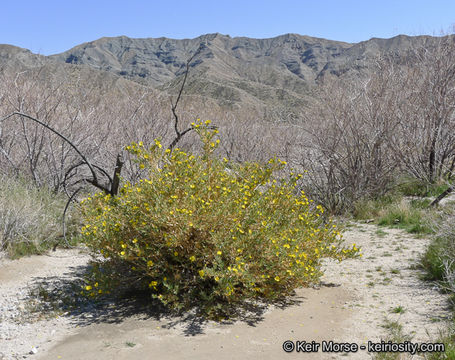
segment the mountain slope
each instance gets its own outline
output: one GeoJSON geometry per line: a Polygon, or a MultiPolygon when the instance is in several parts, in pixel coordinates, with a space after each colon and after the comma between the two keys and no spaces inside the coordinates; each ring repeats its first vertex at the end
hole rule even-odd
{"type": "Polygon", "coordinates": [[[311,92],[324,77],[329,76],[357,77],[367,75],[371,64],[377,56],[386,52],[393,52],[399,57],[404,55],[408,49],[436,39],[428,36],[412,37],[402,35],[389,39],[373,39],[355,44],[329,40],[294,34],[288,34],[266,39],[255,39],[244,37],[234,37],[217,33],[203,35],[196,38],[179,40],[164,38],[131,39],[125,36],[104,38],[79,45],[65,52],[47,57],[33,54],[27,50],[8,45],[0,45],[0,66],[8,66],[18,68],[44,66],[54,69],[69,69],[76,65],[90,72],[99,71],[110,79],[111,74],[161,91],[174,93],[178,90],[187,60],[195,53],[185,91],[186,95],[196,95],[213,99],[220,105],[235,108],[246,106],[258,108],[292,109],[304,107],[307,103],[312,101],[311,92]]]}
{"type": "Polygon", "coordinates": [[[53,55],[48,58],[57,62],[88,65],[93,68],[114,73],[145,85],[164,90],[176,88],[178,77],[183,74],[187,60],[197,51],[191,66],[190,77],[186,91],[190,94],[203,94],[226,104],[246,103],[292,106],[303,105],[310,91],[320,79],[329,74],[339,76],[349,74],[356,76],[365,72],[369,64],[376,56],[387,51],[400,53],[429,39],[431,37],[419,37],[399,36],[389,39],[373,39],[359,43],[353,44],[293,34],[289,34],[267,39],[255,39],[244,37],[233,38],[216,33],[204,35],[193,39],[180,40],[164,38],[132,39],[124,36],[111,38],[105,38],[82,44],[60,54],[53,55]]]}

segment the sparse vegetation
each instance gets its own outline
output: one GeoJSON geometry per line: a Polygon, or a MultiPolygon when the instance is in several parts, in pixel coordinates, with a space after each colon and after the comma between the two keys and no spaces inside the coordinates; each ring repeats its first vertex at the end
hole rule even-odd
{"type": "Polygon", "coordinates": [[[398,306],[392,309],[391,311],[392,313],[401,314],[405,312],[405,310],[401,305],[399,306],[398,306]]]}
{"type": "MultiPolygon", "coordinates": [[[[411,341],[412,339],[411,337],[403,332],[403,326],[397,321],[392,321],[387,318],[384,322],[383,327],[387,329],[388,335],[384,340],[386,342],[390,341],[394,343],[402,343],[406,341],[411,341]]],[[[388,352],[378,353],[374,354],[374,359],[379,360],[393,360],[406,359],[408,356],[408,354],[388,352]]]]}
{"type": "Polygon", "coordinates": [[[385,231],[381,229],[377,229],[375,232],[375,235],[379,237],[385,237],[388,233],[385,231]]]}
{"type": "MultiPolygon", "coordinates": [[[[430,200],[426,199],[415,199],[409,200],[400,195],[382,197],[377,200],[370,200],[359,202],[355,206],[353,214],[354,218],[360,220],[370,219],[380,226],[394,227],[403,229],[410,233],[420,235],[434,234],[434,223],[437,217],[436,213],[433,209],[429,209],[430,200]]],[[[379,236],[386,235],[379,231],[379,236]]]]}
{"type": "Polygon", "coordinates": [[[453,328],[453,324],[446,330],[441,332],[437,340],[438,343],[443,343],[445,351],[443,353],[439,352],[431,353],[427,354],[426,358],[430,360],[450,360],[455,359],[455,329],[453,328]]]}

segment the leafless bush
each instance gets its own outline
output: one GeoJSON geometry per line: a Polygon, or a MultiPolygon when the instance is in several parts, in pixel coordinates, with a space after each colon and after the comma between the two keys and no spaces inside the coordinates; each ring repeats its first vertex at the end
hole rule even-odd
{"type": "Polygon", "coordinates": [[[301,134],[291,144],[292,163],[308,171],[306,186],[313,196],[334,212],[340,212],[350,208],[356,200],[380,196],[392,187],[396,178],[405,172],[415,178],[431,183],[452,177],[455,165],[455,66],[452,60],[455,55],[454,36],[446,36],[432,42],[423,43],[421,47],[410,50],[405,56],[398,57],[393,54],[383,54],[371,67],[367,79],[327,79],[316,92],[315,96],[318,100],[308,108],[302,116],[301,134]]]}
{"type": "Polygon", "coordinates": [[[397,164],[392,155],[388,140],[397,126],[390,105],[394,100],[392,95],[388,90],[390,72],[378,72],[361,84],[351,84],[337,80],[328,82],[321,89],[318,95],[319,101],[303,115],[302,136],[296,146],[300,146],[300,157],[292,160],[303,169],[309,170],[306,176],[308,191],[327,208],[334,212],[339,212],[350,208],[355,201],[361,198],[379,196],[390,188],[397,164]]]}
{"type": "Polygon", "coordinates": [[[398,80],[390,90],[399,101],[395,101],[396,113],[400,114],[398,125],[391,140],[395,155],[401,160],[402,168],[414,177],[430,183],[434,183],[442,178],[452,178],[455,167],[455,64],[453,60],[455,53],[455,37],[452,35],[439,38],[434,42],[429,42],[409,51],[399,65],[395,66],[393,74],[394,78],[398,80]]]}
{"type": "MultiPolygon", "coordinates": [[[[94,163],[113,170],[116,156],[128,142],[137,141],[149,143],[156,137],[165,137],[169,129],[165,117],[162,112],[164,99],[157,97],[151,90],[137,86],[130,86],[127,82],[122,87],[117,84],[109,89],[106,79],[100,79],[101,85],[94,80],[85,79],[86,74],[43,74],[39,71],[32,70],[22,73],[14,73],[5,71],[1,74],[0,93],[5,94],[0,100],[0,110],[2,114],[18,112],[30,115],[65,135],[94,163]]],[[[74,183],[87,176],[87,169],[75,166],[80,160],[78,156],[69,144],[43,127],[20,116],[14,119],[10,118],[0,123],[0,168],[6,171],[30,175],[35,184],[49,186],[56,192],[62,190],[65,181],[74,183]]],[[[139,169],[132,163],[128,162],[123,176],[131,178],[137,175],[139,169]]]]}

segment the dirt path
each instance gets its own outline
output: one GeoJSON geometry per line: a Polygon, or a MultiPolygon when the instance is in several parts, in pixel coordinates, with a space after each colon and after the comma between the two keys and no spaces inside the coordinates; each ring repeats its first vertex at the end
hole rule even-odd
{"type": "MultiPolygon", "coordinates": [[[[141,312],[124,311],[113,304],[111,311],[58,317],[54,319],[21,324],[13,320],[25,311],[21,306],[26,288],[41,278],[59,276],[71,277],[88,259],[87,255],[72,251],[62,251],[43,257],[32,257],[13,262],[1,260],[0,265],[0,305],[8,305],[0,307],[0,351],[6,359],[22,358],[36,346],[36,354],[28,356],[40,359],[212,359],[273,359],[290,358],[329,359],[346,358],[343,354],[327,353],[285,353],[282,349],[284,340],[354,342],[360,346],[368,341],[379,341],[387,336],[387,331],[383,326],[386,318],[392,321],[397,320],[403,325],[404,332],[413,335],[413,342],[429,341],[445,324],[444,320],[448,317],[447,299],[428,283],[419,280],[419,271],[412,268],[412,263],[424,252],[428,239],[416,239],[398,230],[382,229],[372,225],[358,225],[344,233],[347,243],[354,242],[363,248],[364,258],[345,261],[341,263],[326,261],[322,286],[318,289],[299,289],[292,305],[283,308],[273,307],[258,315],[261,319],[250,324],[245,321],[232,324],[200,323],[190,316],[185,319],[162,316],[141,312]],[[401,313],[392,312],[398,308],[401,313]]],[[[365,359],[370,357],[366,351],[360,350],[347,358],[365,359]]]]}
{"type": "MultiPolygon", "coordinates": [[[[345,332],[340,340],[354,342],[361,344],[369,340],[377,342],[386,338],[389,332],[384,326],[386,321],[398,321],[403,327],[403,333],[412,336],[412,342],[428,342],[436,339],[439,332],[447,326],[447,320],[450,315],[447,295],[441,294],[432,283],[419,280],[423,273],[419,270],[415,269],[416,261],[425,251],[428,244],[428,239],[422,238],[418,239],[400,230],[380,228],[373,225],[359,225],[346,233],[345,237],[349,243],[353,242],[362,246],[364,254],[362,260],[348,260],[340,264],[327,262],[324,280],[339,284],[343,288],[348,289],[355,294],[355,299],[346,305],[351,311],[350,317],[345,323],[345,332]]],[[[360,352],[351,358],[366,358],[360,352]]]]}

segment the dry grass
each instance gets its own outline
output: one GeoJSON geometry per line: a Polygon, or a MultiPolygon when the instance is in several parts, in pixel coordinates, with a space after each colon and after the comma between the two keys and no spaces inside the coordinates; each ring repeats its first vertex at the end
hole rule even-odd
{"type": "MultiPolygon", "coordinates": [[[[57,195],[45,188],[38,188],[25,180],[8,177],[4,175],[0,177],[0,250],[5,250],[12,258],[31,253],[39,253],[51,247],[61,238],[62,234],[61,222],[63,210],[65,203],[65,199],[62,195],[57,195]]],[[[75,228],[74,223],[69,228],[74,234],[75,228]]]]}

